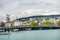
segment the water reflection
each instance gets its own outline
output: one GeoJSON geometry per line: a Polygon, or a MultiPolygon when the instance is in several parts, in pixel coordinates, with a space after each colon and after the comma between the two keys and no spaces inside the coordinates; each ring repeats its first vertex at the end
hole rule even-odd
{"type": "Polygon", "coordinates": [[[15,32],[11,32],[11,35],[0,35],[0,39],[3,40],[60,40],[60,30],[37,30],[33,31],[25,31],[15,32]]]}
{"type": "Polygon", "coordinates": [[[11,33],[9,32],[0,32],[0,35],[11,35],[11,33]]]}

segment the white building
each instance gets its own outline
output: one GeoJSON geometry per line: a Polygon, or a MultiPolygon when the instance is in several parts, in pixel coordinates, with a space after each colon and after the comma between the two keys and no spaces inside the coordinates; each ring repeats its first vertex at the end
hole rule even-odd
{"type": "Polygon", "coordinates": [[[15,28],[17,26],[23,25],[22,24],[22,22],[18,20],[17,19],[14,23],[15,28]]]}
{"type": "Polygon", "coordinates": [[[11,27],[11,23],[5,23],[5,27],[11,27]]]}

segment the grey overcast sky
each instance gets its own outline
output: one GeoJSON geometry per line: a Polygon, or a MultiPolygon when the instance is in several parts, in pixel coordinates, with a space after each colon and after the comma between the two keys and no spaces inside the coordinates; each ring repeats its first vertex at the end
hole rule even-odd
{"type": "Polygon", "coordinates": [[[53,15],[60,14],[60,0],[0,0],[0,21],[5,21],[6,14],[9,14],[11,17],[11,19],[15,19],[17,16],[18,18],[21,17],[29,16],[36,15],[53,15]]]}

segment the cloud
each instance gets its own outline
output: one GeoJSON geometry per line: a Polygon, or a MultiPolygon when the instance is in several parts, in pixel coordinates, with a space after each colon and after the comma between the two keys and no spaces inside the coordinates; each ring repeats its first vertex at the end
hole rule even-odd
{"type": "Polygon", "coordinates": [[[0,0],[0,15],[2,18],[0,18],[1,20],[5,20],[5,15],[8,14],[11,16],[11,19],[15,19],[17,15],[17,17],[33,16],[32,15],[52,15],[52,14],[59,14],[60,13],[60,0],[0,0]],[[2,18],[4,18],[2,19],[2,18]],[[2,16],[1,15],[2,15],[2,16]]]}

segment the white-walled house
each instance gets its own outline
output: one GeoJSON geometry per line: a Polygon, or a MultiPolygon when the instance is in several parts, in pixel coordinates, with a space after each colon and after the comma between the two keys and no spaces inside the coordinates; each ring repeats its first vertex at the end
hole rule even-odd
{"type": "Polygon", "coordinates": [[[15,22],[14,20],[14,25],[15,27],[18,26],[22,25],[22,22],[17,20],[15,22]]]}

